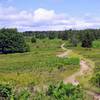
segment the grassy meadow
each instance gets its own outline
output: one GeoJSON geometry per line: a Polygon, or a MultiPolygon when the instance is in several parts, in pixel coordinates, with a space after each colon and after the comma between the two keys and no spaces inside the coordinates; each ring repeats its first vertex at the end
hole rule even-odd
{"type": "Polygon", "coordinates": [[[88,75],[81,77],[78,78],[80,82],[81,85],[86,89],[94,91],[98,93],[100,93],[100,88],[98,88],[92,85],[90,81],[91,77],[95,75],[95,73],[100,72],[100,40],[97,40],[93,42],[93,47],[91,48],[80,48],[82,47],[70,48],[73,49],[73,52],[78,54],[82,56],[88,60],[89,60],[92,66],[92,71],[94,71],[90,73],[92,74],[88,75]]]}
{"type": "Polygon", "coordinates": [[[66,42],[58,39],[48,40],[50,39],[45,39],[37,40],[37,43],[31,43],[30,39],[32,38],[28,37],[30,38],[25,38],[26,42],[30,45],[30,52],[25,53],[5,54],[0,54],[0,83],[6,84],[8,83],[14,86],[22,87],[30,85],[32,83],[35,85],[43,86],[45,84],[55,83],[62,80],[73,73],[79,69],[79,58],[72,57],[64,58],[58,58],[56,55],[64,51],[60,48],[61,44],[66,42]]]}

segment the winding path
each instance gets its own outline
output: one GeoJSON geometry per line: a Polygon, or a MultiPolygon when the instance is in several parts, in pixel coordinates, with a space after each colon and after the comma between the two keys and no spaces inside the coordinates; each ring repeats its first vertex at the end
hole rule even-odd
{"type": "MultiPolygon", "coordinates": [[[[72,75],[63,80],[65,84],[70,83],[72,83],[74,85],[78,85],[79,84],[79,80],[78,82],[76,78],[78,76],[81,76],[87,74],[90,70],[91,72],[91,69],[86,62],[87,61],[81,60],[80,63],[80,70],[72,75]]],[[[61,54],[57,55],[57,56],[62,58],[68,56],[69,53],[73,51],[72,50],[68,50],[64,47],[65,43],[61,45],[61,48],[65,51],[61,54]]],[[[86,91],[86,93],[92,96],[93,96],[94,100],[100,100],[100,94],[96,94],[96,93],[90,91],[86,91]]]]}
{"type": "Polygon", "coordinates": [[[65,43],[64,42],[61,46],[61,47],[64,51],[64,52],[58,55],[57,56],[61,58],[67,57],[68,56],[71,51],[72,53],[72,50],[69,50],[64,47],[65,43]]]}
{"type": "Polygon", "coordinates": [[[80,66],[81,66],[79,71],[70,76],[64,80],[64,83],[72,83],[74,85],[78,85],[79,83],[76,78],[78,76],[85,75],[83,74],[87,73],[90,69],[86,63],[85,61],[81,60],[80,62],[80,66]]]}

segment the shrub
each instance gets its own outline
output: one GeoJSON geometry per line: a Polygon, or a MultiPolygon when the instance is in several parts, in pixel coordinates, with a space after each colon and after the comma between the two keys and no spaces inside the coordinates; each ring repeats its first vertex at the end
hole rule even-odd
{"type": "Polygon", "coordinates": [[[97,41],[94,41],[92,46],[94,47],[92,48],[100,48],[100,40],[95,40],[97,41]]]}
{"type": "Polygon", "coordinates": [[[32,37],[31,40],[32,43],[36,43],[36,38],[34,37],[32,37]]]}
{"type": "Polygon", "coordinates": [[[100,88],[100,72],[97,73],[91,78],[90,82],[97,87],[100,88]]]}
{"type": "Polygon", "coordinates": [[[5,100],[10,99],[10,98],[12,94],[12,88],[8,85],[4,85],[0,84],[0,98],[4,98],[5,100]]]}
{"type": "Polygon", "coordinates": [[[6,54],[9,53],[14,53],[18,52],[21,53],[26,52],[30,49],[27,48],[29,48],[26,43],[22,34],[16,31],[18,30],[14,29],[1,29],[0,32],[0,48],[1,52],[6,54]]]}
{"type": "Polygon", "coordinates": [[[64,84],[63,82],[59,82],[61,83],[54,85],[50,85],[48,89],[47,94],[48,95],[51,97],[54,97],[55,99],[56,100],[84,100],[84,96],[83,91],[80,86],[75,86],[71,84],[64,84]]]}

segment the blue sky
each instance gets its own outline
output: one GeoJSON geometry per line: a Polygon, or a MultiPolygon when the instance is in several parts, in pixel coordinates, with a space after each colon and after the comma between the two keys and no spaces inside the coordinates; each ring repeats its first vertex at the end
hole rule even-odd
{"type": "Polygon", "coordinates": [[[4,27],[8,27],[8,28],[12,27],[16,27],[17,28],[21,31],[30,30],[63,30],[72,28],[75,29],[93,28],[99,28],[100,26],[100,0],[0,0],[0,28],[4,27]]]}

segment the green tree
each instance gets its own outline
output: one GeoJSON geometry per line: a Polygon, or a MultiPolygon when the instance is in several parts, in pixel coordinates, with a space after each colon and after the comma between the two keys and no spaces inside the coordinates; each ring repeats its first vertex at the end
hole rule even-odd
{"type": "Polygon", "coordinates": [[[54,32],[50,32],[49,35],[49,39],[53,39],[56,38],[56,34],[54,32]]]}
{"type": "Polygon", "coordinates": [[[82,35],[82,39],[81,37],[82,41],[82,45],[80,46],[88,48],[92,47],[93,36],[92,35],[87,29],[82,35]]]}
{"type": "Polygon", "coordinates": [[[64,31],[62,35],[62,40],[68,40],[68,35],[67,31],[64,31]]]}
{"type": "Polygon", "coordinates": [[[16,31],[18,30],[14,29],[1,29],[0,32],[0,50],[1,52],[6,54],[9,53],[14,53],[18,52],[21,53],[29,51],[29,47],[26,43],[22,34],[16,31]]]}
{"type": "Polygon", "coordinates": [[[32,43],[36,43],[36,38],[33,36],[31,39],[31,41],[32,43]]]}
{"type": "Polygon", "coordinates": [[[74,33],[71,38],[70,41],[72,45],[72,46],[76,47],[78,43],[78,38],[77,38],[75,33],[74,33]]]}

